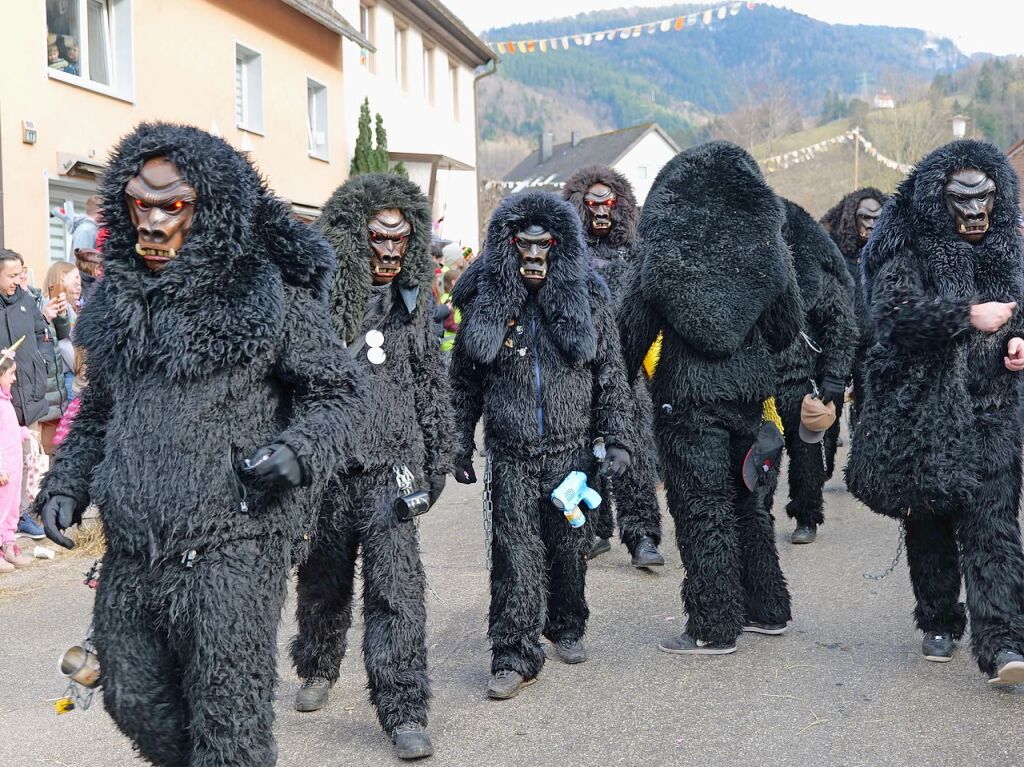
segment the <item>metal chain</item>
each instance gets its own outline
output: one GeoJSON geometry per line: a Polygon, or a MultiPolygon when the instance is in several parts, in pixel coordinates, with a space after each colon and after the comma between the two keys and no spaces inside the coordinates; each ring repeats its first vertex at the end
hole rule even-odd
{"type": "Polygon", "coordinates": [[[486,456],[483,489],[483,523],[485,538],[486,566],[489,572],[492,568],[493,516],[492,493],[492,463],[490,457],[486,456]]]}
{"type": "Polygon", "coordinates": [[[866,579],[873,581],[879,581],[887,577],[892,574],[899,563],[905,547],[905,529],[901,524],[900,532],[896,554],[888,568],[882,574],[875,574],[863,573],[862,576],[866,579]]]}

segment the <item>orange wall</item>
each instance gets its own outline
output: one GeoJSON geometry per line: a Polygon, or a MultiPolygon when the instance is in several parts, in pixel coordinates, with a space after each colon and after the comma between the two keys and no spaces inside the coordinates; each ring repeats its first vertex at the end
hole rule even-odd
{"type": "Polygon", "coordinates": [[[0,68],[0,129],[3,169],[5,246],[20,251],[37,276],[48,268],[47,178],[59,179],[58,152],[105,160],[110,147],[139,121],[156,119],[190,123],[209,131],[214,122],[226,139],[240,148],[245,134],[234,125],[234,53],[236,41],[262,54],[264,135],[248,134],[253,158],[277,193],[295,202],[319,206],[347,176],[348,150],[344,132],[341,38],[278,0],[132,0],[132,28],[134,87],[128,102],[49,78],[46,66],[46,20],[43,0],[0,0],[3,7],[0,41],[4,64],[0,68]],[[329,163],[308,156],[306,136],[306,76],[328,85],[329,125],[329,163]],[[39,133],[36,145],[22,144],[21,120],[31,120],[39,133]]]}

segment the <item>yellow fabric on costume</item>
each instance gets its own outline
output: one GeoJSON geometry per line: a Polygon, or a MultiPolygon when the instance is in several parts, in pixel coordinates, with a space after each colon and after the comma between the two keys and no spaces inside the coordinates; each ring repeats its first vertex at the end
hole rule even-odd
{"type": "Polygon", "coordinates": [[[663,333],[659,331],[658,335],[654,342],[649,349],[642,363],[642,367],[647,378],[652,379],[661,356],[663,337],[663,333]]]}
{"type": "Polygon", "coordinates": [[[774,396],[770,397],[763,401],[762,421],[773,423],[779,429],[780,433],[784,435],[784,429],[781,417],[778,412],[774,396]]]}

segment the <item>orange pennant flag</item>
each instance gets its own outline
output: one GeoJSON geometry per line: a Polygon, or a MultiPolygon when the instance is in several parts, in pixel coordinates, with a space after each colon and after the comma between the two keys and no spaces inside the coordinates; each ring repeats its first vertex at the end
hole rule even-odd
{"type": "Polygon", "coordinates": [[[685,17],[681,16],[675,20],[674,27],[676,31],[680,31],[684,28],[685,22],[685,17]]]}

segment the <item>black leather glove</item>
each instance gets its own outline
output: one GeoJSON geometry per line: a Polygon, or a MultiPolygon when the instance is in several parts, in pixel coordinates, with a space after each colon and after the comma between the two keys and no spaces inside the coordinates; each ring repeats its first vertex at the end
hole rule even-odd
{"type": "Polygon", "coordinates": [[[74,549],[74,542],[61,533],[73,524],[79,524],[81,520],[81,514],[76,512],[77,503],[75,499],[69,496],[61,495],[53,495],[45,503],[41,511],[45,535],[51,541],[65,548],[74,549]]]}
{"type": "Polygon", "coordinates": [[[819,390],[819,399],[825,403],[834,402],[838,409],[845,398],[845,391],[846,385],[844,380],[834,376],[826,375],[819,390]]]}
{"type": "Polygon", "coordinates": [[[452,473],[458,483],[463,484],[474,484],[477,480],[471,456],[455,462],[452,473]]]}
{"type": "Polygon", "coordinates": [[[446,484],[446,474],[434,474],[429,479],[429,492],[430,506],[432,507],[440,497],[446,484]]]}
{"type": "Polygon", "coordinates": [[[275,443],[258,450],[239,471],[244,480],[253,484],[282,487],[298,487],[304,484],[302,467],[297,455],[288,445],[275,443]]]}
{"type": "Polygon", "coordinates": [[[616,478],[622,476],[632,461],[628,451],[620,447],[611,446],[606,449],[606,456],[601,468],[600,472],[602,476],[616,478]]]}

